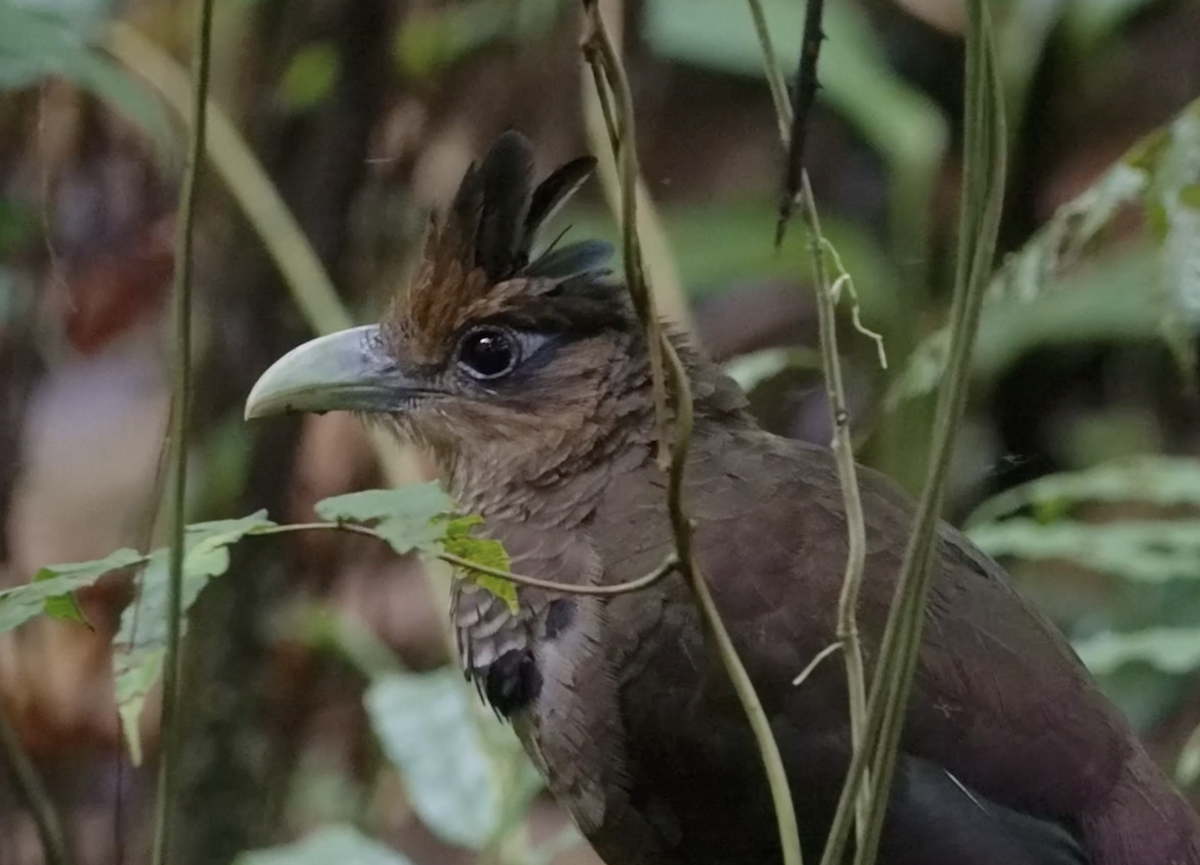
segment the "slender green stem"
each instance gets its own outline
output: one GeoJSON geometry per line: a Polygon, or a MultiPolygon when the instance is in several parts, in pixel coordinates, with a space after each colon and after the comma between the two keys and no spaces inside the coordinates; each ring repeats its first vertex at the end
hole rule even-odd
{"type": "Polygon", "coordinates": [[[178,750],[177,714],[181,649],[183,563],[185,550],[188,451],[187,438],[190,411],[193,248],[197,190],[202,170],[207,118],[207,97],[210,69],[213,0],[199,0],[193,51],[194,80],[191,138],[180,199],[173,296],[175,358],[173,378],[174,406],[171,419],[173,450],[173,472],[170,499],[170,539],[165,656],[163,670],[160,764],[153,865],[164,865],[170,857],[174,811],[175,778],[178,750]]]}
{"type": "MultiPolygon", "coordinates": [[[[837,644],[842,648],[847,677],[852,748],[856,752],[864,748],[866,719],[865,669],[857,623],[858,600],[865,567],[866,543],[864,514],[858,483],[837,334],[836,298],[825,261],[827,246],[807,171],[802,169],[800,177],[800,208],[813,264],[813,277],[818,315],[820,349],[825,377],[827,405],[833,427],[832,446],[846,515],[848,553],[837,610],[837,644]]],[[[762,50],[766,76],[776,109],[777,120],[784,149],[789,150],[793,125],[793,111],[776,57],[760,0],[747,0],[762,50]]],[[[869,777],[861,785],[857,801],[855,824],[861,838],[871,800],[869,777]]]]}
{"type": "MultiPolygon", "coordinates": [[[[925,619],[925,603],[934,574],[933,559],[945,483],[953,450],[953,441],[965,404],[969,382],[970,361],[988,277],[991,271],[1003,199],[1005,159],[1004,98],[996,58],[989,10],[983,0],[968,0],[964,181],[960,217],[960,247],[951,325],[950,364],[938,396],[931,462],[896,591],[897,599],[886,630],[875,685],[872,689],[872,713],[878,710],[884,719],[873,766],[878,789],[890,789],[906,707],[914,678],[925,619]]],[[[874,863],[882,832],[884,808],[875,807],[864,840],[855,854],[855,865],[874,863]]]]}
{"type": "Polygon", "coordinates": [[[8,765],[15,789],[28,808],[37,828],[42,845],[46,865],[74,865],[75,860],[59,813],[28,755],[24,752],[18,735],[4,712],[0,709],[0,754],[8,765]]]}

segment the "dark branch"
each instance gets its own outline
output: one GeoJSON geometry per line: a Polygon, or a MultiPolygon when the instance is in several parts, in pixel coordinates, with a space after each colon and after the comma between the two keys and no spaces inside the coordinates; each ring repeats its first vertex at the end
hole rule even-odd
{"type": "Polygon", "coordinates": [[[792,118],[786,162],[784,189],[780,205],[775,237],[776,248],[780,247],[796,201],[801,191],[804,168],[804,157],[809,118],[819,85],[817,78],[817,68],[821,43],[825,37],[822,27],[824,0],[807,0],[801,50],[797,74],[792,91],[792,118]]]}

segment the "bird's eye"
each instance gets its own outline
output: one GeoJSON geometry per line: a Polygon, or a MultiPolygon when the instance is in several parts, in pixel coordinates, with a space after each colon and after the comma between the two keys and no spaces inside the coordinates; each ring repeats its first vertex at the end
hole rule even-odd
{"type": "Polygon", "coordinates": [[[507,331],[496,328],[479,328],[468,333],[462,340],[459,350],[458,363],[472,377],[482,380],[498,378],[512,371],[518,361],[519,347],[517,342],[507,331]]]}

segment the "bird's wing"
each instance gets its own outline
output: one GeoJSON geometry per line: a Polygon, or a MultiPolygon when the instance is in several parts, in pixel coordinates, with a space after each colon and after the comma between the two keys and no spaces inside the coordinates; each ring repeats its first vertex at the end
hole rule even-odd
{"type": "MultiPolygon", "coordinates": [[[[925,635],[902,745],[901,779],[910,778],[913,803],[924,797],[944,818],[950,804],[973,806],[966,792],[1015,818],[999,828],[1019,833],[1022,814],[1073,827],[1102,865],[1133,865],[1195,854],[1196,819],[1152,764],[1115,708],[1099,692],[1063,637],[1012,588],[1001,568],[956,531],[944,525],[938,541],[938,572],[929,601],[925,635]]],[[[846,703],[842,660],[833,654],[798,688],[790,683],[817,653],[835,641],[836,608],[847,554],[846,526],[835,469],[829,451],[751,431],[729,435],[725,441],[699,440],[689,468],[688,503],[697,524],[697,550],[724,618],[780,736],[812,777],[820,776],[820,740],[832,742],[826,782],[833,787],[844,770],[846,703]]],[[[858,617],[868,669],[875,661],[914,511],[911,502],[878,473],[860,468],[868,550],[858,617]]],[[[696,679],[713,675],[693,623],[689,638],[641,652],[634,669],[650,669],[651,689],[669,695],[674,680],[694,693],[658,700],[663,712],[680,717],[737,709],[727,689],[694,686],[696,679]]],[[[622,539],[626,568],[645,569],[664,535],[645,509],[628,520],[622,539]]],[[[714,756],[738,737],[707,720],[663,747],[696,747],[714,756]]],[[[1050,850],[1062,840],[1054,831],[1042,837],[1030,829],[1031,844],[1047,846],[1044,862],[1066,862],[1050,850]]],[[[687,634],[686,596],[677,611],[665,627],[687,634]]],[[[641,717],[642,724],[669,725],[672,719],[641,717]]],[[[828,808],[828,795],[809,804],[819,813],[828,808]]],[[[637,615],[633,600],[618,616],[637,615]]]]}

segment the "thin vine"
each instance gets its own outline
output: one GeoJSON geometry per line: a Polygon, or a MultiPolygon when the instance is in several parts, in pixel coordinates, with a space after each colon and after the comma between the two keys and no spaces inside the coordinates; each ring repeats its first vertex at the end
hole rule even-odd
{"type": "Polygon", "coordinates": [[[176,719],[178,713],[182,620],[182,605],[186,525],[188,436],[191,378],[191,348],[194,227],[198,186],[203,166],[206,135],[208,93],[211,59],[213,0],[200,0],[197,8],[193,52],[194,81],[190,140],[180,201],[173,293],[174,349],[173,391],[174,403],[171,419],[172,469],[170,493],[167,622],[160,723],[162,742],[161,746],[152,863],[164,865],[170,856],[179,743],[176,719]]]}

